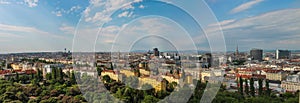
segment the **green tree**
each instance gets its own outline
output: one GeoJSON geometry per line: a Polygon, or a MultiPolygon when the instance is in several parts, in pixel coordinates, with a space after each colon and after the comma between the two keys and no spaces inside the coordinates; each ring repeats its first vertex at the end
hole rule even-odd
{"type": "Polygon", "coordinates": [[[160,100],[155,97],[151,95],[147,95],[146,97],[145,95],[144,101],[143,99],[142,103],[155,103],[159,101],[160,100]]]}
{"type": "Polygon", "coordinates": [[[239,78],[239,91],[242,96],[243,94],[243,80],[241,76],[239,78]]]}
{"type": "Polygon", "coordinates": [[[141,88],[143,91],[144,89],[144,95],[151,95],[155,92],[153,87],[149,84],[143,84],[141,88]]]}
{"type": "Polygon", "coordinates": [[[258,94],[261,95],[262,95],[263,91],[263,83],[262,79],[258,79],[259,88],[258,89],[258,94]]]}
{"type": "Polygon", "coordinates": [[[254,83],[254,79],[252,77],[250,80],[250,94],[253,96],[255,96],[255,92],[254,83]]]}
{"type": "Polygon", "coordinates": [[[53,79],[52,78],[51,73],[47,73],[46,75],[46,79],[49,80],[53,79]]]}
{"type": "Polygon", "coordinates": [[[248,81],[249,80],[245,79],[245,92],[248,96],[249,94],[249,88],[248,81]]]}
{"type": "Polygon", "coordinates": [[[97,69],[98,76],[101,76],[101,72],[104,71],[99,67],[95,68],[97,69]]]}
{"type": "Polygon", "coordinates": [[[76,79],[74,71],[72,71],[70,79],[71,84],[76,84],[76,79]]]}
{"type": "Polygon", "coordinates": [[[64,74],[61,68],[59,68],[58,70],[57,68],[58,74],[58,78],[59,80],[63,80],[64,74]]]}
{"type": "Polygon", "coordinates": [[[265,83],[266,87],[266,95],[269,96],[270,96],[271,92],[270,88],[269,87],[269,80],[266,80],[266,85],[265,83]]]}
{"type": "Polygon", "coordinates": [[[57,73],[56,68],[52,68],[51,73],[53,81],[54,80],[58,79],[57,78],[57,73]]]}
{"type": "Polygon", "coordinates": [[[40,69],[37,69],[37,73],[36,78],[39,82],[40,81],[42,80],[42,73],[40,69]]]}
{"type": "Polygon", "coordinates": [[[109,83],[111,83],[112,80],[111,79],[108,75],[104,75],[102,78],[104,82],[109,83]]]}
{"type": "Polygon", "coordinates": [[[18,72],[16,72],[16,76],[15,77],[16,79],[14,80],[19,81],[20,80],[18,72]]]}

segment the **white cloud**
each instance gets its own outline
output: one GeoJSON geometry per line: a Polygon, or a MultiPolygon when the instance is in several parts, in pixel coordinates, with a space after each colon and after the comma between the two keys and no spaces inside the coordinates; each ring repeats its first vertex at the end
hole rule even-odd
{"type": "Polygon", "coordinates": [[[62,25],[59,29],[65,33],[68,34],[74,34],[75,30],[75,28],[71,26],[65,25],[67,24],[62,24],[62,25]]]}
{"type": "Polygon", "coordinates": [[[124,17],[132,17],[133,13],[133,12],[126,11],[118,15],[119,18],[124,17]]]}
{"type": "Polygon", "coordinates": [[[1,33],[5,32],[3,33],[8,32],[15,32],[24,33],[28,33],[42,35],[46,35],[52,37],[59,38],[63,38],[60,36],[54,35],[48,32],[43,31],[35,28],[33,27],[20,26],[8,25],[4,24],[0,24],[0,31],[4,31],[1,33]]]}
{"type": "MultiPolygon", "coordinates": [[[[251,17],[238,20],[236,20],[233,22],[228,23],[228,21],[222,21],[227,25],[221,25],[222,29],[223,29],[224,35],[227,41],[227,43],[232,44],[231,41],[241,41],[241,43],[249,48],[251,48],[255,46],[260,46],[260,48],[272,49],[280,47],[287,48],[294,48],[297,46],[287,45],[288,44],[300,44],[300,41],[297,42],[295,39],[300,37],[300,9],[284,9],[286,10],[282,10],[274,11],[270,12],[256,16],[251,17]]],[[[218,28],[216,25],[215,27],[211,27],[207,29],[206,30],[211,33],[214,33],[218,28]]]]}
{"type": "MultiPolygon", "coordinates": [[[[118,9],[124,9],[122,10],[129,9],[134,9],[134,7],[130,4],[133,2],[140,2],[143,0],[91,0],[90,3],[91,5],[88,7],[86,9],[83,14],[85,18],[83,19],[87,22],[90,22],[98,24],[101,23],[99,24],[112,20],[112,18],[110,16],[112,13],[118,9]]],[[[129,16],[131,16],[130,14],[129,16]]]]}
{"type": "Polygon", "coordinates": [[[0,0],[0,4],[10,4],[12,3],[6,0],[0,0]]]}
{"type": "Polygon", "coordinates": [[[74,12],[82,8],[78,5],[76,6],[74,6],[70,8],[69,12],[74,12]]]}
{"type": "MultiPolygon", "coordinates": [[[[71,14],[71,13],[79,11],[81,8],[78,4],[77,6],[73,6],[69,9],[68,10],[62,9],[57,10],[59,11],[52,11],[52,14],[55,14],[57,16],[62,16],[64,14],[71,14]]],[[[84,12],[86,12],[85,10],[84,12]]]]}
{"type": "Polygon", "coordinates": [[[24,0],[25,4],[29,6],[30,7],[36,7],[38,4],[38,0],[24,0]]]}
{"type": "Polygon", "coordinates": [[[145,8],[144,5],[140,5],[139,8],[141,8],[141,9],[145,8]]]}
{"type": "Polygon", "coordinates": [[[53,11],[52,10],[52,14],[54,14],[59,17],[62,16],[62,11],[55,11],[57,12],[53,11]]]}
{"type": "Polygon", "coordinates": [[[227,25],[236,21],[235,19],[231,19],[229,20],[225,20],[218,23],[214,23],[209,25],[210,26],[220,26],[218,25],[222,26],[227,25]]]}
{"type": "Polygon", "coordinates": [[[264,0],[252,0],[250,1],[240,5],[232,10],[229,12],[233,14],[236,13],[241,12],[250,8],[256,4],[257,4],[263,1],[264,0]]]}

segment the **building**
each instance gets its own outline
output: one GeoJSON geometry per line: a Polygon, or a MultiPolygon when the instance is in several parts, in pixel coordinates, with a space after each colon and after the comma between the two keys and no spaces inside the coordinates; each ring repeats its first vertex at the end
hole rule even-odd
{"type": "Polygon", "coordinates": [[[153,50],[154,56],[159,56],[159,53],[158,48],[154,48],[153,50]]]}
{"type": "Polygon", "coordinates": [[[255,60],[262,61],[263,55],[263,50],[261,49],[253,49],[250,51],[250,55],[252,59],[250,60],[255,60]]]}
{"type": "Polygon", "coordinates": [[[126,77],[135,76],[135,73],[134,72],[130,70],[123,69],[119,71],[121,72],[120,73],[125,75],[126,77]]]}
{"type": "Polygon", "coordinates": [[[201,60],[202,64],[202,68],[208,68],[212,66],[212,54],[210,53],[206,53],[206,54],[202,56],[201,60]]]}
{"type": "Polygon", "coordinates": [[[120,76],[119,76],[118,72],[116,72],[112,70],[105,70],[101,72],[101,77],[105,76],[106,75],[110,77],[112,79],[118,81],[120,80],[120,76]]]}
{"type": "Polygon", "coordinates": [[[265,71],[266,73],[266,79],[273,81],[282,81],[286,79],[287,75],[287,73],[281,70],[267,70],[265,71]]]}
{"type": "Polygon", "coordinates": [[[285,50],[278,50],[277,48],[276,52],[276,56],[275,54],[276,59],[290,59],[291,57],[291,51],[285,50]]]}
{"type": "Polygon", "coordinates": [[[294,74],[296,75],[291,75],[287,76],[286,80],[281,82],[281,88],[288,92],[295,92],[299,90],[300,90],[300,75],[298,74],[294,74]]]}
{"type": "Polygon", "coordinates": [[[165,83],[162,81],[157,80],[157,78],[154,78],[146,76],[144,77],[139,77],[139,86],[141,86],[145,84],[148,84],[152,86],[155,90],[156,91],[165,91],[166,89],[166,83],[165,83]]]}
{"type": "Polygon", "coordinates": [[[181,78],[177,75],[178,76],[174,75],[168,73],[164,75],[162,75],[162,78],[166,79],[169,83],[176,82],[178,85],[179,83],[179,79],[181,78]]]}

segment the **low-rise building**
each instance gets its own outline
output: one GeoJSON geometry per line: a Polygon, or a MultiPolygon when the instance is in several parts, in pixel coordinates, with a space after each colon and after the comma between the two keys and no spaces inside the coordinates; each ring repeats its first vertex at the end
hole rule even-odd
{"type": "Polygon", "coordinates": [[[282,81],[281,85],[281,89],[282,87],[285,91],[290,92],[297,92],[295,91],[300,90],[300,74],[294,74],[296,75],[291,75],[287,76],[286,80],[284,81],[282,81]]]}
{"type": "Polygon", "coordinates": [[[106,76],[104,75],[108,75],[111,79],[118,81],[120,80],[119,77],[120,77],[118,72],[111,70],[105,70],[101,72],[101,77],[106,76]]]}
{"type": "Polygon", "coordinates": [[[267,70],[265,71],[266,73],[266,79],[273,81],[282,81],[286,79],[287,75],[287,73],[281,70],[267,70]]]}

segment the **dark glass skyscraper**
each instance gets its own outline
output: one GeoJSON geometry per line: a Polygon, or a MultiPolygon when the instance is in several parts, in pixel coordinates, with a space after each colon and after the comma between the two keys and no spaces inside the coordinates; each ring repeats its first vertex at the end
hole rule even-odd
{"type": "Polygon", "coordinates": [[[291,57],[291,51],[287,50],[278,50],[277,48],[276,53],[276,59],[290,59],[291,57]]]}
{"type": "Polygon", "coordinates": [[[251,59],[254,60],[262,61],[263,54],[263,50],[261,49],[252,49],[250,52],[251,59]]]}

